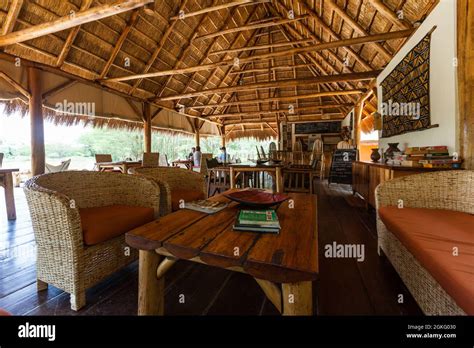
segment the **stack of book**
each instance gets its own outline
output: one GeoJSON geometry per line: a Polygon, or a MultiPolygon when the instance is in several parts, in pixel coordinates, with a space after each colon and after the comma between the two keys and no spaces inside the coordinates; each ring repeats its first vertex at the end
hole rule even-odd
{"type": "Polygon", "coordinates": [[[235,223],[233,229],[237,231],[247,231],[256,232],[273,233],[278,234],[281,228],[276,211],[271,209],[267,210],[241,210],[238,215],[235,223]]]}
{"type": "Polygon", "coordinates": [[[435,168],[445,168],[447,169],[455,167],[461,163],[461,161],[449,155],[448,146],[430,146],[428,147],[408,147],[405,152],[401,165],[404,166],[416,167],[435,168]]]}

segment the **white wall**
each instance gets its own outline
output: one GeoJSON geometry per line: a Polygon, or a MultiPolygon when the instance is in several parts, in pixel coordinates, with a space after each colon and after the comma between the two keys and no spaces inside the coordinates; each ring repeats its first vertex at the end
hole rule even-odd
{"type": "Polygon", "coordinates": [[[440,0],[439,3],[410,39],[402,48],[377,79],[379,108],[380,113],[382,100],[382,91],[380,84],[400,62],[413,47],[417,45],[436,24],[437,28],[432,34],[431,51],[430,84],[431,125],[439,124],[439,127],[420,131],[412,132],[388,138],[380,138],[379,148],[388,149],[387,143],[399,142],[401,151],[406,146],[448,145],[450,152],[459,151],[458,136],[457,92],[456,71],[454,61],[456,54],[456,0],[440,0]]]}

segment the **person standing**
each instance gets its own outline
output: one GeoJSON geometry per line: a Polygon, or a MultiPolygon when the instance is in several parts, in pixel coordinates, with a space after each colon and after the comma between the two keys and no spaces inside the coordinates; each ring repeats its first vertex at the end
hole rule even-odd
{"type": "Polygon", "coordinates": [[[193,146],[192,149],[190,150],[192,150],[188,155],[187,159],[192,162],[194,162],[194,154],[196,150],[195,146],[194,148],[193,146]]]}
{"type": "Polygon", "coordinates": [[[220,148],[221,152],[218,157],[218,161],[221,163],[225,163],[224,164],[229,162],[229,155],[227,154],[226,147],[224,146],[220,148]]]}
{"type": "Polygon", "coordinates": [[[193,154],[193,161],[194,167],[200,167],[201,165],[201,155],[202,155],[201,151],[200,146],[198,146],[195,148],[195,152],[193,154]]]}

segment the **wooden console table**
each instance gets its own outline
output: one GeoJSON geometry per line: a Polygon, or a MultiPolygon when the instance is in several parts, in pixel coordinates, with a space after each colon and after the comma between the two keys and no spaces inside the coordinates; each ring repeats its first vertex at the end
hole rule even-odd
{"type": "Polygon", "coordinates": [[[357,193],[363,197],[367,205],[374,207],[376,206],[375,199],[375,190],[378,185],[386,181],[405,176],[436,171],[451,170],[449,169],[423,168],[417,167],[397,166],[371,162],[361,161],[357,161],[353,163],[352,173],[353,177],[352,186],[354,194],[357,193]]]}
{"type": "Polygon", "coordinates": [[[12,173],[20,171],[17,169],[4,169],[0,168],[0,186],[4,187],[5,195],[5,199],[7,215],[8,220],[16,220],[16,212],[14,198],[13,176],[12,173]]]}

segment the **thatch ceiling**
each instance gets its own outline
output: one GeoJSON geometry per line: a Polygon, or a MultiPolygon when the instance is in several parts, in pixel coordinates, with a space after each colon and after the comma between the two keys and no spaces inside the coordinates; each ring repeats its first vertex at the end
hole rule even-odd
{"type": "MultiPolygon", "coordinates": [[[[4,45],[0,35],[0,49],[7,54],[43,64],[138,99],[224,125],[228,132],[261,131],[274,135],[277,120],[298,121],[343,118],[365,92],[370,89],[373,77],[384,68],[415,28],[426,16],[438,1],[434,0],[189,0],[137,1],[136,8],[64,30],[31,39],[13,37],[16,43],[4,45]],[[392,33],[390,37],[378,34],[392,33]],[[351,38],[363,38],[356,42],[351,38]]],[[[93,10],[105,5],[134,2],[110,0],[11,0],[0,2],[0,25],[4,39],[10,39],[16,33],[22,33],[29,28],[57,20],[61,17],[78,17],[82,11],[93,10]]]]}

